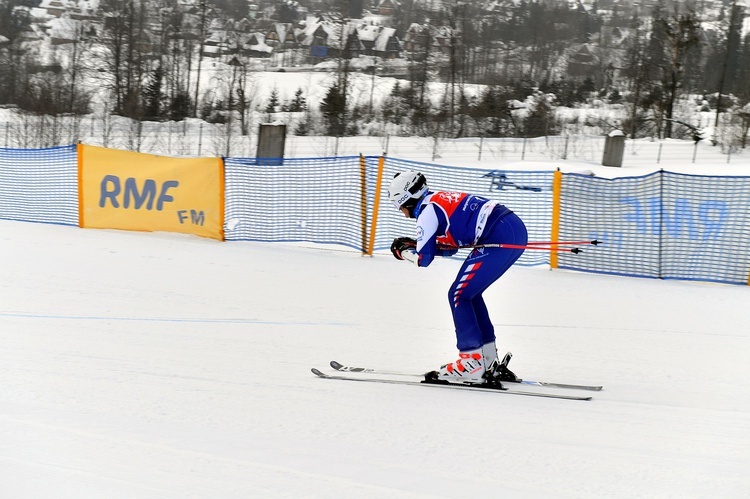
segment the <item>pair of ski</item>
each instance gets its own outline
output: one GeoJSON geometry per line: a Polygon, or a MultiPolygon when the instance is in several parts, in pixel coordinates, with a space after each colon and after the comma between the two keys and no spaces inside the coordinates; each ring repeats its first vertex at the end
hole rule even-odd
{"type": "MultiPolygon", "coordinates": [[[[466,390],[471,391],[484,391],[517,395],[574,400],[591,400],[592,396],[566,394],[552,391],[540,392],[520,390],[504,386],[451,383],[426,379],[424,374],[398,372],[368,368],[346,366],[336,361],[331,361],[330,366],[340,374],[327,374],[313,367],[312,373],[321,378],[364,382],[436,387],[466,390]],[[346,373],[352,373],[379,376],[375,377],[351,375],[346,373]],[[410,377],[422,378],[421,382],[417,380],[404,379],[410,377]]],[[[599,385],[585,385],[569,384],[521,379],[517,379],[513,381],[507,380],[501,381],[505,385],[524,385],[544,387],[554,389],[567,389],[591,391],[600,391],[603,387],[599,385]]],[[[507,353],[505,358],[509,361],[511,354],[507,353]]]]}

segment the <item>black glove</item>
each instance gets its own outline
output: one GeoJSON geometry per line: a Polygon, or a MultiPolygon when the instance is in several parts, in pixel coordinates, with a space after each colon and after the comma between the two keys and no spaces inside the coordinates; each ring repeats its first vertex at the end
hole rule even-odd
{"type": "Polygon", "coordinates": [[[403,260],[402,252],[409,249],[416,249],[416,240],[411,238],[405,237],[395,238],[392,244],[390,250],[396,259],[403,260]]]}

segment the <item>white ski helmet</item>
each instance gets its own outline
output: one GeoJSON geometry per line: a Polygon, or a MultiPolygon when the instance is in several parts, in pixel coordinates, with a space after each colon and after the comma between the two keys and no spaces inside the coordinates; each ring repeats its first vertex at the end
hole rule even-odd
{"type": "Polygon", "coordinates": [[[421,198],[427,193],[428,189],[427,182],[425,176],[418,172],[412,171],[406,171],[401,173],[397,173],[391,182],[388,191],[388,196],[390,200],[398,209],[407,208],[410,212],[421,198]]]}

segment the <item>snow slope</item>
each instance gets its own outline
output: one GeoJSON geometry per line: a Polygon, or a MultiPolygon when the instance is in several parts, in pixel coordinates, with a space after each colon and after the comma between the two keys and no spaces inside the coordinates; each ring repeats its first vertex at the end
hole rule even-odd
{"type": "Polygon", "coordinates": [[[0,496],[11,498],[38,498],[457,497],[748,497],[750,456],[750,321],[746,310],[748,287],[632,279],[516,266],[486,293],[502,350],[513,350],[515,372],[532,378],[606,385],[589,403],[437,389],[330,381],[314,378],[309,369],[335,359],[346,363],[421,372],[455,359],[454,340],[446,294],[459,262],[442,259],[428,269],[417,269],[383,254],[368,259],[337,248],[253,243],[222,243],[188,236],[95,230],[0,221],[0,496]]]}

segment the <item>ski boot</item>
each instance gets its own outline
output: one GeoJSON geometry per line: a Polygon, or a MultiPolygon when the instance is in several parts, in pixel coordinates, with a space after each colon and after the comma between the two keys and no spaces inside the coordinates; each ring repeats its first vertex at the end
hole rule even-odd
{"type": "Polygon", "coordinates": [[[484,384],[488,381],[485,377],[486,371],[482,354],[481,349],[471,350],[473,351],[459,352],[459,359],[454,362],[442,366],[439,370],[426,373],[425,378],[426,382],[441,383],[484,384]]]}

